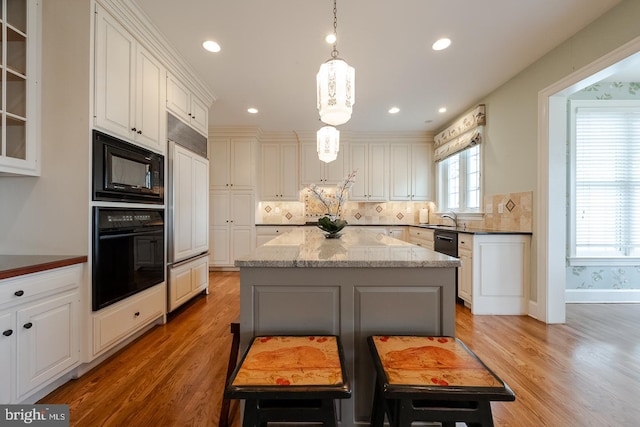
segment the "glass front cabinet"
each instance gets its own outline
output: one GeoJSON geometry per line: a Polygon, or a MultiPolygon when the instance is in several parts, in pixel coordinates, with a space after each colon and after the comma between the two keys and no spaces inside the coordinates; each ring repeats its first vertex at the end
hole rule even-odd
{"type": "Polygon", "coordinates": [[[0,33],[1,41],[0,72],[0,118],[1,122],[0,143],[0,174],[40,175],[38,120],[37,113],[38,109],[39,51],[39,31],[41,12],[40,0],[0,0],[0,33]]]}

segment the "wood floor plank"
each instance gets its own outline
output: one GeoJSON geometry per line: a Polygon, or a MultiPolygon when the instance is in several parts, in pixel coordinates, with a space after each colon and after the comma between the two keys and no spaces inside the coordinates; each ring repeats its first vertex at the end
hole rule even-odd
{"type": "MultiPolygon", "coordinates": [[[[492,402],[495,425],[501,427],[611,426],[616,427],[637,426],[640,415],[640,305],[626,304],[567,304],[567,324],[548,325],[526,316],[473,316],[468,309],[457,305],[456,335],[514,390],[516,402],[492,402]]],[[[38,402],[70,404],[71,426],[85,427],[106,426],[130,427],[217,426],[231,338],[228,324],[239,316],[239,274],[234,272],[212,272],[210,276],[210,294],[198,298],[172,316],[167,324],[155,328],[79,379],[71,381],[38,402]]],[[[237,405],[233,404],[234,420],[238,426],[237,405]]]]}

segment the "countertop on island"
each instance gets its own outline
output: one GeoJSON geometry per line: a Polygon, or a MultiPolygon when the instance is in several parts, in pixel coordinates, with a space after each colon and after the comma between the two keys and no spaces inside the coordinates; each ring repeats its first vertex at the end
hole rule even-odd
{"type": "Polygon", "coordinates": [[[87,262],[87,256],[67,255],[0,255],[0,280],[62,267],[87,262]]]}
{"type": "Polygon", "coordinates": [[[348,226],[341,233],[341,238],[328,240],[320,229],[313,227],[304,227],[296,228],[269,241],[250,254],[238,258],[235,262],[236,267],[458,267],[460,263],[459,259],[361,228],[348,226]]]}

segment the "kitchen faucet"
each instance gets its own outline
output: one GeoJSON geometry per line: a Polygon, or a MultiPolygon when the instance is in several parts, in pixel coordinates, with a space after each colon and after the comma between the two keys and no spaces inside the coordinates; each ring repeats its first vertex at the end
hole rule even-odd
{"type": "Polygon", "coordinates": [[[441,218],[447,218],[451,219],[454,223],[454,226],[457,227],[457,216],[455,212],[451,211],[450,213],[446,213],[441,215],[441,218]]]}

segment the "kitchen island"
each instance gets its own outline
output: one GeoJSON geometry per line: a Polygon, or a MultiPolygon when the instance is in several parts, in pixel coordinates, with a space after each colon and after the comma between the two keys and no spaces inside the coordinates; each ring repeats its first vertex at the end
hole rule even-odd
{"type": "Polygon", "coordinates": [[[355,227],[346,227],[339,239],[326,239],[323,232],[316,228],[305,227],[295,229],[276,238],[257,248],[253,253],[239,258],[235,265],[240,267],[241,350],[245,349],[253,335],[280,334],[334,334],[340,336],[344,349],[347,368],[353,391],[352,398],[339,402],[340,408],[338,412],[341,427],[368,425],[373,394],[374,372],[366,341],[368,335],[398,334],[455,335],[455,292],[456,270],[460,263],[458,259],[376,233],[355,227]]]}

